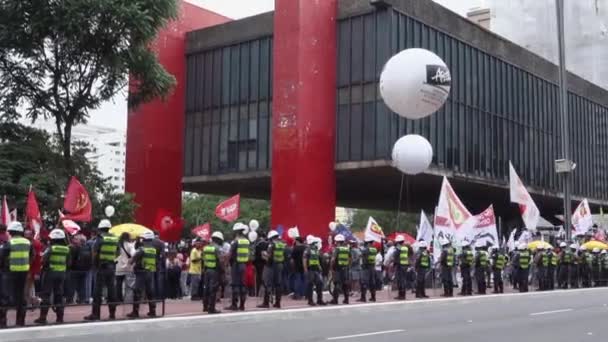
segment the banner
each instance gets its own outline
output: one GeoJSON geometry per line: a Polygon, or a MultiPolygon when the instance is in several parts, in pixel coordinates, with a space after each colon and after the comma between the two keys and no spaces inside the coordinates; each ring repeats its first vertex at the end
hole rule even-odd
{"type": "Polygon", "coordinates": [[[575,235],[584,235],[590,230],[593,225],[593,221],[587,198],[585,199],[578,205],[572,216],[571,221],[575,235]]]}
{"type": "Polygon", "coordinates": [[[459,243],[471,228],[475,226],[477,222],[476,217],[470,213],[458,197],[448,181],[446,177],[444,177],[434,222],[435,236],[435,240],[439,239],[439,232],[443,236],[448,236],[453,243],[459,243]]]}
{"type": "Polygon", "coordinates": [[[0,223],[6,225],[4,226],[8,226],[11,222],[11,217],[7,203],[6,196],[3,196],[2,206],[0,216],[0,223]]]}
{"type": "Polygon", "coordinates": [[[209,223],[204,224],[196,227],[192,229],[192,233],[193,235],[206,241],[210,240],[211,232],[211,227],[209,223]]]}
{"type": "Polygon", "coordinates": [[[476,216],[477,220],[477,224],[469,231],[468,239],[473,246],[478,242],[480,242],[487,246],[499,246],[499,240],[497,231],[496,220],[495,214],[493,210],[493,205],[490,205],[485,211],[476,216]]]}
{"type": "Polygon", "coordinates": [[[92,206],[89,195],[84,186],[80,183],[76,177],[72,177],[68,185],[65,196],[64,205],[64,219],[83,222],[90,222],[92,219],[92,206]]]}
{"type": "Polygon", "coordinates": [[[382,229],[372,216],[371,218],[371,215],[368,219],[367,225],[365,230],[364,237],[365,240],[369,239],[373,239],[373,241],[377,242],[381,242],[382,240],[385,236],[382,229]]]}
{"type": "Polygon", "coordinates": [[[511,162],[509,164],[510,194],[510,198],[511,202],[518,203],[523,221],[528,230],[535,231],[540,217],[540,212],[515,170],[511,162]]]}
{"type": "Polygon", "coordinates": [[[25,216],[26,222],[30,229],[34,231],[34,235],[35,239],[38,239],[40,235],[40,230],[42,226],[42,220],[41,215],[35,194],[30,187],[26,203],[25,216]]]}
{"type": "Polygon", "coordinates": [[[422,209],[420,216],[420,220],[417,232],[416,240],[418,241],[422,241],[431,242],[433,239],[433,228],[423,210],[422,209]]]}
{"type": "Polygon", "coordinates": [[[232,222],[236,220],[240,214],[240,194],[238,194],[220,203],[216,208],[215,214],[218,218],[227,222],[232,222]]]}

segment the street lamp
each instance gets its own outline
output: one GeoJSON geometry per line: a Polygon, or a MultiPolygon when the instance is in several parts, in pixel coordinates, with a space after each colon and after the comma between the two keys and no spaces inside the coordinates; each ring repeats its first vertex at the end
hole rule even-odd
{"type": "Polygon", "coordinates": [[[570,187],[570,174],[577,165],[570,160],[569,145],[568,112],[567,113],[568,98],[566,60],[565,49],[564,26],[564,0],[556,0],[556,9],[558,42],[559,60],[559,87],[561,130],[561,146],[563,159],[555,160],[556,172],[563,174],[563,183],[564,195],[563,199],[564,217],[564,227],[567,241],[571,238],[570,219],[571,214],[570,187]]]}

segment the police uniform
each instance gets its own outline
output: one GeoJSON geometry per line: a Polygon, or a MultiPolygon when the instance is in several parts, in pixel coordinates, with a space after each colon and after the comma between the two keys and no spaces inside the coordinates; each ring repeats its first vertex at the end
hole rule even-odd
{"type": "Polygon", "coordinates": [[[64,286],[66,278],[67,267],[70,263],[70,249],[65,244],[65,242],[57,242],[53,241],[43,254],[42,290],[41,295],[42,300],[39,319],[34,323],[42,324],[46,324],[49,310],[51,306],[51,293],[53,296],[53,302],[55,310],[57,323],[63,323],[64,313],[64,286]]]}
{"type": "Polygon", "coordinates": [[[407,280],[407,271],[409,267],[410,263],[409,258],[409,247],[400,242],[395,248],[394,257],[393,261],[395,265],[396,273],[396,279],[398,291],[398,296],[394,299],[401,300],[406,300],[407,280]]]}
{"type": "Polygon", "coordinates": [[[337,304],[338,302],[339,291],[341,290],[344,296],[344,304],[349,304],[349,292],[350,256],[350,247],[347,245],[341,244],[343,245],[336,246],[333,252],[332,259],[334,271],[333,278],[334,287],[332,304],[337,304]]]}
{"type": "Polygon", "coordinates": [[[110,319],[115,319],[116,303],[117,299],[116,295],[115,280],[115,261],[118,254],[118,238],[111,235],[104,231],[96,240],[93,247],[94,258],[93,261],[96,267],[95,282],[94,286],[92,311],[91,315],[85,317],[85,320],[99,320],[103,290],[107,289],[107,299],[109,310],[109,315],[110,319]]]}
{"type": "Polygon", "coordinates": [[[486,278],[485,276],[487,271],[489,258],[487,253],[485,250],[479,249],[476,254],[475,259],[475,275],[477,286],[477,290],[479,294],[486,294],[486,278]]]}
{"type": "Polygon", "coordinates": [[[514,266],[516,267],[520,292],[528,292],[528,287],[529,267],[531,263],[531,256],[529,250],[525,249],[526,250],[521,250],[516,254],[514,262],[514,266]]]}
{"type": "Polygon", "coordinates": [[[587,288],[592,286],[591,281],[591,272],[593,261],[593,255],[587,251],[584,251],[581,255],[581,275],[583,287],[587,288]]]}
{"type": "Polygon", "coordinates": [[[425,291],[425,287],[426,275],[430,267],[431,263],[431,259],[428,250],[425,248],[419,250],[416,260],[415,264],[416,272],[416,298],[427,298],[425,291]]]}
{"type": "Polygon", "coordinates": [[[600,281],[601,286],[606,286],[608,283],[608,254],[604,250],[600,255],[600,263],[601,267],[600,276],[601,280],[600,281]]]}
{"type": "Polygon", "coordinates": [[[315,243],[308,247],[304,253],[304,262],[306,265],[306,274],[307,288],[306,295],[308,299],[308,304],[312,306],[315,304],[313,294],[313,290],[316,291],[317,297],[316,304],[321,305],[325,305],[323,298],[323,279],[321,271],[320,257],[320,253],[315,243]]]}
{"type": "Polygon", "coordinates": [[[203,310],[209,313],[220,313],[216,309],[216,297],[219,286],[219,276],[221,271],[220,252],[220,246],[214,242],[203,248],[204,285],[203,302],[203,310]]]}
{"type": "Polygon", "coordinates": [[[592,276],[592,282],[594,283],[591,285],[596,287],[600,286],[600,280],[601,264],[599,252],[594,251],[592,254],[592,266],[591,264],[592,270],[591,274],[592,276]]]}
{"type": "Polygon", "coordinates": [[[231,276],[232,299],[231,306],[226,309],[235,310],[240,309],[242,312],[245,308],[245,303],[247,295],[245,284],[245,274],[246,266],[250,258],[250,241],[245,237],[241,235],[234,240],[231,245],[230,252],[231,276]],[[240,299],[240,302],[238,306],[237,305],[240,299]]]}
{"type": "Polygon", "coordinates": [[[25,309],[26,305],[24,297],[24,291],[33,253],[32,247],[30,241],[20,235],[11,232],[14,236],[1,247],[0,254],[1,269],[4,273],[3,279],[4,283],[4,293],[0,293],[0,328],[7,326],[7,311],[6,307],[12,305],[16,308],[16,326],[24,326],[26,313],[25,309]]]}
{"type": "Polygon", "coordinates": [[[554,251],[550,250],[549,249],[546,253],[548,257],[548,265],[546,275],[546,282],[545,282],[547,291],[548,290],[554,290],[555,286],[555,271],[558,265],[558,256],[554,251]]]}
{"type": "Polygon", "coordinates": [[[367,302],[366,294],[369,289],[370,292],[370,301],[375,302],[376,300],[376,293],[377,281],[375,267],[375,261],[378,251],[375,247],[371,246],[369,242],[366,242],[364,247],[362,250],[362,267],[360,283],[361,291],[361,295],[360,302],[367,302]]]}
{"type": "Polygon", "coordinates": [[[558,267],[559,271],[558,272],[558,280],[559,286],[563,289],[567,289],[569,282],[569,276],[570,270],[573,260],[573,255],[571,251],[567,247],[560,252],[558,267]]]}
{"type": "Polygon", "coordinates": [[[492,252],[492,268],[494,288],[494,293],[504,293],[504,283],[502,275],[505,266],[507,261],[507,257],[502,253],[496,249],[492,252]]]}
{"type": "Polygon", "coordinates": [[[132,261],[136,278],[133,293],[133,311],[126,316],[130,318],[135,318],[139,317],[139,310],[140,302],[144,297],[144,293],[149,307],[148,317],[156,317],[156,309],[155,276],[158,269],[158,252],[152,240],[144,240],[134,255],[132,261]]]}
{"type": "Polygon", "coordinates": [[[453,297],[453,288],[454,284],[452,274],[453,269],[454,265],[455,257],[454,249],[450,246],[444,246],[440,256],[439,262],[441,267],[441,277],[444,290],[443,296],[448,297],[453,297]]]}
{"type": "Polygon", "coordinates": [[[546,281],[546,277],[547,269],[549,265],[549,257],[543,250],[539,250],[535,259],[535,262],[537,269],[538,289],[542,291],[547,290],[546,281]]]}
{"type": "Polygon", "coordinates": [[[462,281],[462,288],[461,295],[472,295],[472,286],[471,269],[474,263],[474,254],[472,250],[469,246],[463,246],[462,251],[460,255],[460,266],[462,281]]]}
{"type": "Polygon", "coordinates": [[[283,266],[286,259],[285,257],[286,243],[280,239],[275,239],[270,242],[268,246],[267,253],[268,257],[265,264],[263,273],[264,289],[264,297],[262,307],[268,307],[271,299],[271,294],[274,295],[274,308],[280,308],[282,293],[281,281],[283,272],[283,266]]]}

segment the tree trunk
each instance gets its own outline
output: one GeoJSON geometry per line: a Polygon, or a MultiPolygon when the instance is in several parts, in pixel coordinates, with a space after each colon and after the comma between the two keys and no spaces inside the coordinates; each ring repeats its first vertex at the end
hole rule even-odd
{"type": "Polygon", "coordinates": [[[74,175],[74,167],[72,159],[71,150],[71,139],[72,123],[66,122],[63,129],[63,133],[61,139],[64,161],[65,169],[68,179],[74,175]]]}

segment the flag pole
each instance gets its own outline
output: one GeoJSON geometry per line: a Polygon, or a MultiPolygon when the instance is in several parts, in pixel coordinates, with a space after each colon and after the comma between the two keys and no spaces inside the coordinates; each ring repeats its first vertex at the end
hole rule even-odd
{"type": "Polygon", "coordinates": [[[402,173],[401,181],[400,185],[399,198],[397,212],[397,225],[396,229],[397,231],[399,230],[400,222],[400,213],[401,205],[403,194],[403,189],[405,174],[402,173]]]}

